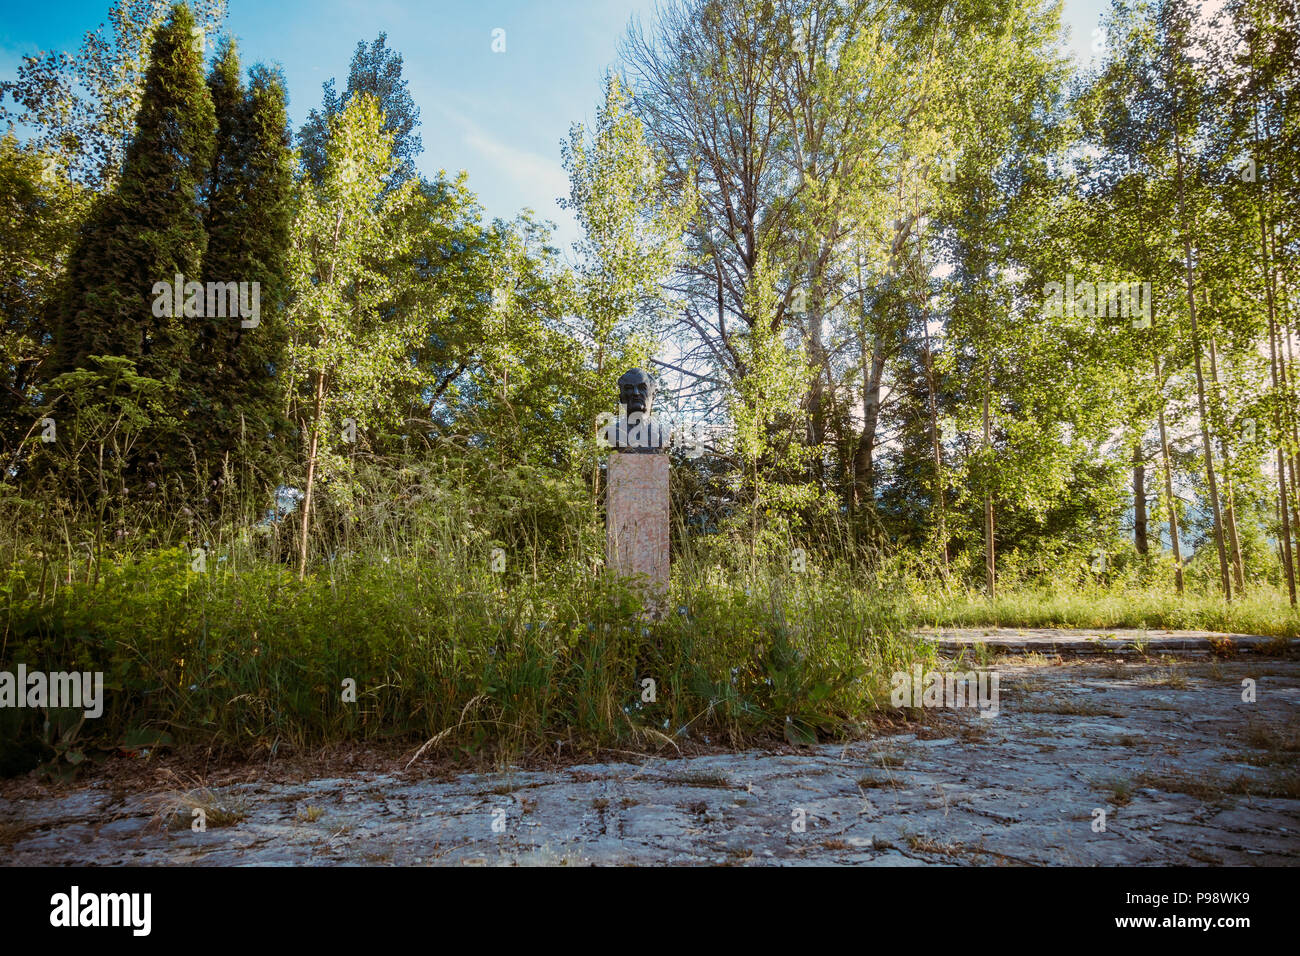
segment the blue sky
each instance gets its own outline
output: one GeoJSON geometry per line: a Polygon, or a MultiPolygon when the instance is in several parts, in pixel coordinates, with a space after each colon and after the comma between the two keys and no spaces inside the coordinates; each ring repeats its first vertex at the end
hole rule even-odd
{"type": "MultiPolygon", "coordinates": [[[[556,206],[556,197],[567,194],[567,181],[560,162],[560,144],[574,121],[590,121],[600,94],[603,74],[616,60],[617,47],[631,16],[650,21],[655,0],[327,0],[268,2],[261,0],[230,0],[226,28],[237,37],[244,64],[260,61],[282,65],[289,85],[291,116],[296,129],[321,98],[321,84],[333,75],[344,88],[350,59],[357,42],[387,31],[388,45],[402,53],[412,95],[420,108],[424,153],[418,163],[424,172],[469,170],[469,182],[491,216],[511,217],[525,205],[559,225],[558,238],[564,247],[577,235],[568,214],[556,206]],[[506,30],[506,52],[492,53],[492,30],[506,30]]],[[[83,34],[104,20],[110,0],[62,0],[58,4],[6,1],[0,28],[0,78],[12,78],[21,56],[41,50],[76,50],[83,34]]],[[[1065,0],[1065,19],[1072,29],[1073,52],[1083,63],[1089,59],[1093,33],[1108,0],[1065,0]]]]}

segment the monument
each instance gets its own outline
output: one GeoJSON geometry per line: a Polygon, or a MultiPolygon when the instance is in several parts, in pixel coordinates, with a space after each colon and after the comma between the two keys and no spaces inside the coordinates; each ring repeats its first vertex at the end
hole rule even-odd
{"type": "Polygon", "coordinates": [[[612,448],[607,467],[606,521],[607,525],[606,555],[607,567],[619,575],[633,578],[652,617],[660,617],[665,607],[669,583],[669,457],[665,452],[671,436],[652,415],[656,385],[653,377],[640,368],[632,368],[619,379],[619,416],[605,415],[603,444],[612,448]]]}

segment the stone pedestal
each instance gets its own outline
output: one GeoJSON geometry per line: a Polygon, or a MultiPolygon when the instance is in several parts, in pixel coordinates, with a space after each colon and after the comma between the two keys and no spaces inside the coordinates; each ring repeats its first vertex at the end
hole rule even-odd
{"type": "Polygon", "coordinates": [[[638,586],[643,590],[648,608],[656,618],[662,614],[669,586],[669,457],[664,454],[642,454],[613,452],[608,458],[606,510],[607,533],[606,554],[608,568],[619,575],[636,577],[638,586]]]}

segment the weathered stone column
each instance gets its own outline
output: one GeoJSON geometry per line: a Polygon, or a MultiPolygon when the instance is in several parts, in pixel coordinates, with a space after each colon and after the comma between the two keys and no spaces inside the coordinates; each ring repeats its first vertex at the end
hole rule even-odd
{"type": "Polygon", "coordinates": [[[669,586],[669,477],[668,438],[652,414],[656,383],[650,374],[639,368],[632,368],[619,378],[619,416],[603,413],[598,418],[598,445],[613,449],[608,460],[606,480],[606,566],[614,574],[634,578],[651,616],[657,619],[664,613],[669,586]]]}
{"type": "Polygon", "coordinates": [[[669,551],[669,459],[667,455],[612,452],[608,458],[606,512],[607,536],[606,551],[608,568],[621,576],[635,576],[652,616],[659,617],[663,612],[668,592],[670,574],[669,551]]]}

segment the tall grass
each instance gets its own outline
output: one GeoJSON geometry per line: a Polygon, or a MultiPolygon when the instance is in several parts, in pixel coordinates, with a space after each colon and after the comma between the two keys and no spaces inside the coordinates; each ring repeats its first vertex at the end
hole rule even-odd
{"type": "Polygon", "coordinates": [[[1182,595],[1156,586],[1096,588],[1073,591],[1049,586],[1025,587],[990,598],[973,590],[933,588],[909,592],[904,613],[909,623],[919,627],[1018,627],[1192,629],[1291,638],[1300,637],[1300,613],[1289,605],[1286,593],[1261,584],[1227,603],[1218,594],[1190,591],[1182,595]]]}
{"type": "Polygon", "coordinates": [[[26,770],[38,761],[163,739],[243,755],[284,752],[344,741],[393,741],[425,754],[490,756],[590,752],[605,748],[670,751],[701,741],[739,745],[766,738],[801,743],[850,732],[887,702],[890,674],[932,654],[909,633],[924,625],[1198,628],[1287,636],[1300,634],[1300,620],[1281,594],[1262,585],[1231,605],[1197,589],[1181,598],[1135,572],[1104,586],[1040,575],[991,601],[961,586],[959,575],[939,579],[914,555],[854,552],[847,538],[807,555],[806,571],[796,574],[780,523],[767,528],[761,549],[737,533],[691,535],[679,524],[667,614],[649,621],[635,592],[603,571],[603,521],[590,490],[578,480],[520,470],[488,481],[465,467],[401,462],[365,466],[353,485],[323,492],[305,580],[294,567],[296,516],[265,524],[267,502],[219,488],[219,507],[186,507],[180,500],[116,509],[107,523],[82,517],[58,497],[9,497],[0,528],[0,670],[101,671],[107,684],[104,715],[60,739],[66,716],[32,709],[0,709],[0,773],[26,770]],[[503,550],[505,571],[492,572],[492,549],[503,550]]]}
{"type": "MultiPolygon", "coordinates": [[[[648,621],[636,594],[581,558],[546,561],[513,553],[506,572],[492,573],[484,542],[452,534],[453,522],[380,543],[381,525],[358,530],[353,549],[323,561],[301,582],[292,567],[265,555],[266,541],[253,534],[208,551],[200,573],[188,548],[165,548],[102,560],[95,573],[76,563],[52,576],[44,560],[11,563],[0,584],[3,609],[0,669],[103,671],[107,698],[104,715],[81,731],[104,747],[164,731],[170,739],[242,754],[300,749],[337,741],[401,740],[428,753],[510,755],[586,751],[609,747],[668,750],[699,740],[737,745],[765,737],[804,743],[847,731],[887,700],[888,676],[921,653],[907,639],[892,604],[848,583],[775,570],[757,577],[684,562],[676,567],[666,616],[648,621]]],[[[3,737],[30,754],[41,752],[42,713],[24,710],[4,713],[3,737]]]]}

